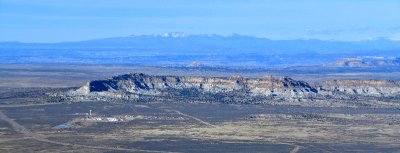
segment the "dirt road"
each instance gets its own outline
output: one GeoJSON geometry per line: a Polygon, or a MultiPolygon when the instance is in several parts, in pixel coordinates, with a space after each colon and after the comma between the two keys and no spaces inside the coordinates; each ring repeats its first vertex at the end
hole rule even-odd
{"type": "Polygon", "coordinates": [[[138,149],[118,148],[103,146],[92,146],[79,144],[75,144],[60,142],[54,141],[47,139],[43,136],[39,134],[37,134],[29,130],[15,121],[11,119],[5,114],[0,110],[0,118],[10,124],[14,130],[25,135],[25,136],[30,137],[38,141],[54,144],[59,145],[75,147],[81,147],[94,149],[111,150],[121,151],[132,152],[149,152],[160,153],[165,151],[142,150],[138,149]]]}

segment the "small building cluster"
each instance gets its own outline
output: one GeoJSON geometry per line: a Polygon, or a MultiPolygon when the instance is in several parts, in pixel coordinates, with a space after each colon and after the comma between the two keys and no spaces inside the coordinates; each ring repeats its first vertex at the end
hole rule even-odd
{"type": "Polygon", "coordinates": [[[89,121],[107,122],[119,122],[123,121],[123,119],[112,117],[106,117],[96,116],[92,114],[92,110],[89,110],[89,113],[86,113],[86,115],[83,119],[82,117],[82,120],[89,121]]]}

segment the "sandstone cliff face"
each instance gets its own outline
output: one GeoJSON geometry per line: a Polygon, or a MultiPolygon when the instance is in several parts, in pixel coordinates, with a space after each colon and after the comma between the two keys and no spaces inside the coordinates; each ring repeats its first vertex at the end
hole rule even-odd
{"type": "Polygon", "coordinates": [[[299,98],[311,96],[317,94],[318,90],[307,83],[302,81],[298,81],[288,78],[274,78],[268,77],[257,79],[245,79],[239,76],[236,76],[228,78],[217,78],[195,77],[158,76],[153,76],[142,74],[133,73],[114,77],[106,80],[99,80],[91,81],[74,92],[72,93],[75,95],[88,96],[99,96],[115,98],[137,98],[143,95],[152,96],[159,96],[168,94],[172,91],[178,92],[185,91],[195,91],[201,94],[221,94],[228,93],[235,94],[235,93],[246,96],[274,96],[283,98],[288,97],[299,98]]]}
{"type": "Polygon", "coordinates": [[[219,98],[227,98],[238,97],[242,98],[261,97],[269,99],[281,99],[285,100],[296,99],[309,99],[328,96],[333,97],[359,96],[388,97],[400,96],[400,83],[395,81],[375,80],[341,80],[327,81],[317,85],[311,85],[303,81],[299,81],[286,77],[277,78],[267,77],[253,79],[243,78],[239,76],[235,76],[227,78],[203,77],[188,77],[166,76],[152,76],[144,74],[132,73],[133,74],[121,75],[105,80],[99,80],[91,81],[77,90],[69,94],[80,99],[93,99],[97,100],[106,99],[122,99],[126,100],[139,99],[143,96],[169,96],[192,97],[200,97],[218,95],[219,98]]]}
{"type": "Polygon", "coordinates": [[[334,81],[329,81],[323,82],[321,86],[319,88],[322,92],[320,93],[329,94],[338,94],[342,93],[352,95],[372,96],[375,97],[385,97],[396,96],[400,95],[400,82],[387,80],[332,80],[334,81]]]}

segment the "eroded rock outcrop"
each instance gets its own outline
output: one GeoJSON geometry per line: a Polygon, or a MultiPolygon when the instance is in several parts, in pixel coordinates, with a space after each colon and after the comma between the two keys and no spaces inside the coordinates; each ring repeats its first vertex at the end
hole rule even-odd
{"type": "Polygon", "coordinates": [[[265,97],[270,96],[285,98],[291,97],[296,98],[302,98],[314,95],[318,93],[317,89],[311,86],[306,82],[294,80],[286,77],[278,78],[266,77],[255,79],[248,79],[237,76],[227,78],[209,77],[188,77],[166,76],[152,76],[140,73],[131,73],[133,74],[121,75],[105,80],[97,80],[91,81],[77,90],[70,93],[78,97],[86,98],[107,97],[109,98],[136,99],[142,96],[158,96],[174,94],[177,95],[185,96],[185,94],[190,94],[190,96],[199,96],[207,94],[229,94],[247,96],[261,96],[265,97]]]}
{"type": "Polygon", "coordinates": [[[97,80],[91,81],[77,90],[69,92],[69,96],[79,100],[136,100],[145,97],[154,97],[161,98],[166,97],[203,98],[207,98],[218,101],[240,101],[275,100],[309,100],[325,98],[342,98],[358,96],[363,97],[395,97],[400,95],[400,83],[395,81],[379,80],[340,80],[328,81],[312,85],[306,82],[296,80],[286,77],[272,78],[274,77],[250,78],[244,78],[239,76],[225,77],[189,77],[167,76],[153,76],[140,73],[133,73],[114,77],[104,80],[97,80]]]}
{"type": "Polygon", "coordinates": [[[387,97],[396,96],[400,95],[400,82],[396,81],[386,80],[335,80],[331,81],[326,81],[321,84],[319,88],[320,91],[323,91],[320,93],[333,95],[336,94],[360,95],[362,96],[381,97],[387,97]]]}

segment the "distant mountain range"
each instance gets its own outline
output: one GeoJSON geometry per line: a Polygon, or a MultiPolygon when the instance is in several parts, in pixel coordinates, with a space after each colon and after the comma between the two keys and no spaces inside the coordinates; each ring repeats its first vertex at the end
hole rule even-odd
{"type": "Polygon", "coordinates": [[[215,35],[189,35],[181,33],[167,33],[158,35],[145,35],[96,39],[76,42],[42,43],[0,42],[0,50],[2,54],[0,56],[1,63],[48,63],[71,64],[130,64],[153,65],[184,65],[196,62],[202,65],[251,66],[284,66],[325,64],[343,58],[359,56],[400,56],[400,41],[393,41],[385,39],[380,39],[364,41],[355,41],[351,42],[341,41],[305,40],[273,40],[235,34],[227,36],[215,35]]]}

